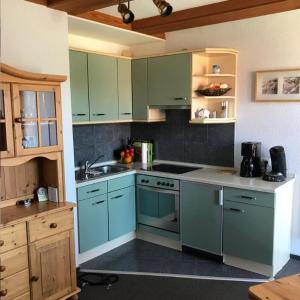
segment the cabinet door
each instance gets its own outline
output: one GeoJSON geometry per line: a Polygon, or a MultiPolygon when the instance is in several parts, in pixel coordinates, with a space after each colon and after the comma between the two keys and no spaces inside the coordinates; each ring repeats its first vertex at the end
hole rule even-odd
{"type": "Polygon", "coordinates": [[[10,157],[14,157],[13,136],[12,112],[11,109],[12,105],[11,104],[10,85],[8,84],[0,83],[0,158],[10,157]]]}
{"type": "Polygon", "coordinates": [[[108,241],[108,222],[107,199],[107,194],[83,200],[78,202],[78,214],[79,236],[79,249],[80,253],[81,253],[96,247],[108,241]]]}
{"type": "Polygon", "coordinates": [[[132,60],[132,90],[133,112],[133,120],[148,120],[148,86],[147,63],[147,58],[142,59],[132,60]]]}
{"type": "Polygon", "coordinates": [[[60,151],[63,149],[62,142],[61,108],[61,103],[60,86],[25,85],[17,84],[13,86],[15,134],[15,146],[16,154],[19,155],[35,154],[60,151]]]}
{"type": "Polygon", "coordinates": [[[148,61],[148,90],[149,94],[148,101],[149,105],[168,105],[174,106],[179,105],[190,105],[191,101],[191,88],[192,90],[191,79],[192,74],[191,69],[191,65],[192,61],[190,53],[184,53],[182,54],[171,55],[149,58],[148,61]]]}
{"type": "Polygon", "coordinates": [[[136,222],[135,199],[135,186],[130,186],[132,187],[125,188],[108,194],[109,226],[109,241],[135,230],[136,226],[136,222]]]}
{"type": "Polygon", "coordinates": [[[222,206],[219,198],[222,187],[218,186],[187,182],[182,182],[180,191],[181,193],[181,220],[182,242],[184,245],[201,250],[220,255],[222,254],[222,206]]]}
{"type": "Polygon", "coordinates": [[[67,295],[76,289],[76,276],[75,263],[74,246],[73,231],[67,231],[31,244],[30,245],[31,284],[32,296],[33,300],[59,299],[67,295]]]}
{"type": "Polygon", "coordinates": [[[89,121],[89,105],[88,92],[87,55],[86,53],[75,51],[70,51],[70,78],[71,90],[72,112],[72,116],[73,122],[89,121]]]}
{"type": "Polygon", "coordinates": [[[131,70],[131,60],[127,59],[120,59],[119,57],[118,62],[118,86],[119,108],[119,119],[122,120],[132,120],[132,93],[131,70]]]}
{"type": "Polygon", "coordinates": [[[224,206],[224,231],[223,244],[224,242],[223,250],[224,254],[237,257],[242,258],[264,264],[272,265],[273,257],[273,240],[274,218],[274,209],[266,207],[259,206],[229,201],[225,201],[224,206]]]}
{"type": "Polygon", "coordinates": [[[118,102],[117,63],[117,59],[112,57],[105,56],[93,54],[88,54],[88,66],[89,88],[90,112],[90,121],[109,121],[118,120],[118,102]]]}

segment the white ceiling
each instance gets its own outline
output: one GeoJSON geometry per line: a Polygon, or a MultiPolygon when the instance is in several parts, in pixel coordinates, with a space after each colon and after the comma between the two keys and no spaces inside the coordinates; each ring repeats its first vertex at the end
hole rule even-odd
{"type": "MultiPolygon", "coordinates": [[[[158,11],[152,0],[135,0],[130,2],[130,7],[135,15],[136,20],[158,15],[158,11]]],[[[204,5],[220,2],[222,2],[225,0],[167,0],[173,7],[173,11],[177,11],[204,5]]],[[[117,5],[98,10],[101,12],[118,17],[120,17],[117,9],[117,5]]]]}

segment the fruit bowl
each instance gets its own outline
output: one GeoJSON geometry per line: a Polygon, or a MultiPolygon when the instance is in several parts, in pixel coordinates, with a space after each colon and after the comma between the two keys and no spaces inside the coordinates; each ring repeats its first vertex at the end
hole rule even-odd
{"type": "Polygon", "coordinates": [[[219,89],[211,88],[207,88],[205,89],[195,90],[195,92],[197,95],[198,96],[212,96],[216,97],[217,96],[221,96],[227,93],[232,88],[217,88],[219,89]]]}

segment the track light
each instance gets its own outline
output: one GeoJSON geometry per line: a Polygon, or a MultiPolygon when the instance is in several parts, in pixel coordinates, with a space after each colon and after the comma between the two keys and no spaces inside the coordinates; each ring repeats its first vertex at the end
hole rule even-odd
{"type": "Polygon", "coordinates": [[[153,0],[153,2],[156,6],[158,9],[161,16],[167,16],[171,15],[172,11],[173,11],[173,7],[167,2],[164,0],[153,0]]]}
{"type": "Polygon", "coordinates": [[[122,17],[123,23],[128,24],[133,22],[135,17],[133,13],[130,9],[130,1],[128,1],[128,6],[120,1],[119,2],[118,11],[121,15],[122,17]]]}

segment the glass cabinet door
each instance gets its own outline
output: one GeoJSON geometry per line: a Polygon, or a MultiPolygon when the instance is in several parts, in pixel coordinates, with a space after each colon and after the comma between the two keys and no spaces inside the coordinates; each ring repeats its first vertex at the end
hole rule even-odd
{"type": "Polygon", "coordinates": [[[59,87],[51,86],[40,86],[18,85],[13,85],[14,103],[14,112],[16,136],[16,150],[18,154],[29,154],[49,152],[54,151],[62,150],[61,114],[60,105],[60,91],[59,87]]]}
{"type": "Polygon", "coordinates": [[[11,157],[14,155],[13,142],[12,119],[11,102],[10,92],[10,88],[9,84],[0,83],[0,158],[11,157]]]}

